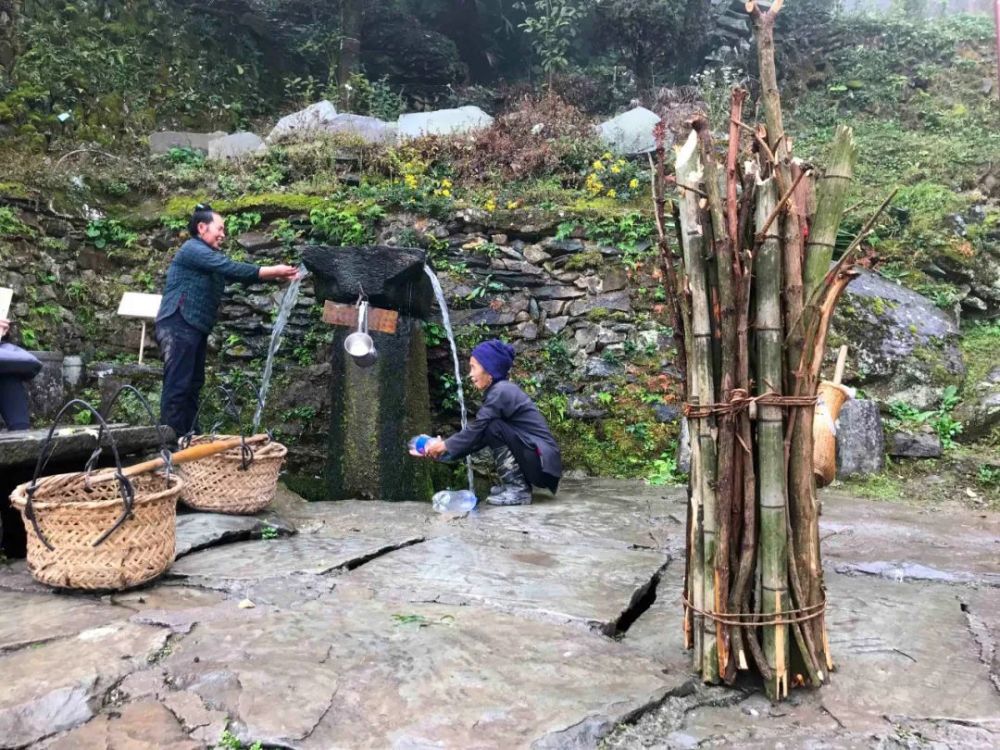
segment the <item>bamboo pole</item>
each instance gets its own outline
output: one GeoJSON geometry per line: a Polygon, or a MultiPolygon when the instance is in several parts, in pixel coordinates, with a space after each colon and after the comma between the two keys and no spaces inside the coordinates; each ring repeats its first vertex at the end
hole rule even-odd
{"type": "MultiPolygon", "coordinates": [[[[762,613],[771,615],[789,609],[787,551],[786,488],[783,411],[781,407],[761,405],[758,410],[756,431],[759,455],[758,486],[760,529],[758,544],[758,563],[761,593],[757,606],[762,613]]],[[[757,358],[757,395],[782,392],[783,369],[782,342],[781,287],[782,268],[780,236],[773,232],[764,236],[756,261],[755,331],[757,358]]],[[[785,623],[764,627],[763,642],[765,658],[774,675],[764,683],[768,694],[774,701],[784,697],[788,689],[788,629],[785,623]]],[[[763,226],[777,201],[776,186],[772,177],[759,183],[756,213],[758,226],[763,226]]]]}
{"type": "MultiPolygon", "coordinates": [[[[684,262],[690,294],[691,323],[690,346],[688,357],[688,401],[693,405],[706,405],[715,403],[714,390],[711,311],[705,257],[705,232],[702,223],[699,197],[694,191],[682,188],[679,206],[684,262]]],[[[690,419],[691,449],[691,508],[695,520],[690,585],[693,605],[700,610],[713,610],[716,601],[714,564],[717,540],[716,475],[716,448],[711,417],[690,419]]],[[[718,655],[715,624],[710,619],[696,613],[694,640],[696,666],[700,668],[704,682],[716,682],[718,678],[718,655]]],[[[684,145],[678,150],[676,161],[677,182],[687,185],[698,185],[704,176],[698,153],[697,134],[693,130],[684,145]]]]}
{"type": "Polygon", "coordinates": [[[836,240],[837,232],[843,217],[857,156],[857,150],[851,127],[840,125],[836,131],[823,177],[818,181],[816,213],[810,228],[809,240],[806,249],[806,261],[804,279],[805,298],[809,298],[828,272],[836,240]]]}

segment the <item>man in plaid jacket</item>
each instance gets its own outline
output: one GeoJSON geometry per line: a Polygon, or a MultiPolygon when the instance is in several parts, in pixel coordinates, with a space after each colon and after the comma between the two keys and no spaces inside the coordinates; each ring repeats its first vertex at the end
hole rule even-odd
{"type": "Polygon", "coordinates": [[[191,239],[184,243],[174,258],[168,270],[165,288],[156,320],[156,337],[164,362],[164,372],[160,411],[160,422],[173,428],[178,438],[193,429],[200,390],[204,383],[208,335],[215,323],[226,281],[254,282],[259,280],[284,281],[296,278],[297,268],[287,265],[260,266],[229,260],[219,249],[226,236],[223,218],[208,205],[198,204],[188,224],[191,239]]]}

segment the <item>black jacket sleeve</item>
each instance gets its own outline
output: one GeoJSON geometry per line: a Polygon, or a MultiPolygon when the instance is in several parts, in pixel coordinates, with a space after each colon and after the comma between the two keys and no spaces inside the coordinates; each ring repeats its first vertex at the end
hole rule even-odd
{"type": "Polygon", "coordinates": [[[486,432],[492,420],[504,417],[501,404],[500,391],[491,388],[487,393],[483,403],[473,420],[469,422],[465,428],[446,440],[447,458],[453,460],[457,460],[486,447],[486,432]]]}

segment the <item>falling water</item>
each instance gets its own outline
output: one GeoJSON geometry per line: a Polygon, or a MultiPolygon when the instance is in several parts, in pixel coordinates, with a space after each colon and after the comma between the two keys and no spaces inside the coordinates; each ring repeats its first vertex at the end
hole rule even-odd
{"type": "Polygon", "coordinates": [[[253,421],[253,432],[256,433],[259,427],[266,399],[272,373],[274,357],[280,346],[283,332],[291,313],[297,301],[302,281],[309,273],[304,265],[299,267],[297,276],[289,284],[280,305],[277,316],[274,322],[258,398],[258,402],[253,421]]]}
{"type": "MultiPolygon", "coordinates": [[[[430,265],[425,265],[424,269],[431,281],[437,301],[441,309],[442,321],[446,331],[452,354],[456,381],[457,395],[460,408],[461,422],[463,429],[467,426],[467,416],[458,353],[447,305],[440,282],[430,265]]],[[[469,489],[474,491],[471,457],[467,457],[466,461],[469,489]]]]}

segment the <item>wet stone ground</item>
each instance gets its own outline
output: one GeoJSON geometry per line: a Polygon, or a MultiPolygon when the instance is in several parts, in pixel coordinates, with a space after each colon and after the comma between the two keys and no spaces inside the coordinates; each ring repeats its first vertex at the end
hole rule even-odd
{"type": "Polygon", "coordinates": [[[704,687],[690,671],[680,629],[684,493],[624,481],[569,481],[559,496],[527,507],[491,508],[465,516],[438,516],[427,504],[308,503],[282,490],[272,510],[256,519],[189,514],[178,519],[178,560],[164,579],[142,589],[106,596],[55,593],[33,582],[21,561],[0,566],[0,746],[43,748],[201,748],[214,746],[226,728],[245,743],[284,748],[687,748],[701,746],[853,748],[1000,747],[1000,515],[870,503],[832,492],[824,496],[824,545],[832,646],[839,668],[822,691],[795,691],[788,702],[773,706],[753,687],[704,687]]]}

